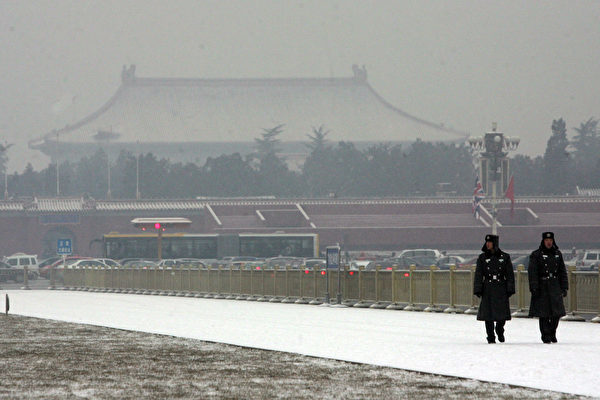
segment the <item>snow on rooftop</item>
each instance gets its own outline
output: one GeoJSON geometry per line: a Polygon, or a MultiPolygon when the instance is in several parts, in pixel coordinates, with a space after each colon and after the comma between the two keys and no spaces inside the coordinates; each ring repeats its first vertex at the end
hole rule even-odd
{"type": "Polygon", "coordinates": [[[285,129],[280,138],[285,142],[305,142],[313,127],[324,125],[331,134],[327,137],[334,142],[341,140],[357,142],[370,141],[412,142],[418,138],[428,141],[463,141],[469,134],[450,128],[441,123],[431,122],[412,115],[393,106],[380,96],[368,83],[366,70],[354,66],[353,76],[333,78],[225,79],[153,78],[137,78],[133,66],[123,72],[121,85],[110,99],[99,109],[76,123],[47,133],[44,137],[31,141],[30,145],[35,148],[42,145],[45,140],[54,145],[60,135],[60,143],[135,143],[143,137],[143,142],[156,143],[225,142],[253,142],[254,138],[263,130],[283,123],[285,129]]]}

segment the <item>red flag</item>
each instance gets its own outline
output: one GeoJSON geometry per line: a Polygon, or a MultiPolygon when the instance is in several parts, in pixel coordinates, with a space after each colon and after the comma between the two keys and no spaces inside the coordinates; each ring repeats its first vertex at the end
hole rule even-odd
{"type": "Polygon", "coordinates": [[[511,175],[506,192],[504,197],[510,199],[511,201],[511,218],[514,214],[514,204],[515,200],[514,193],[514,175],[511,175]]]}

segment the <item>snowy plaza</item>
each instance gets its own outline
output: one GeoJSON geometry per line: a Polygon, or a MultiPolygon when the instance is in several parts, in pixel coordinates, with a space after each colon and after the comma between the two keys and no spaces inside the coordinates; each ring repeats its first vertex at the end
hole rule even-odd
{"type": "Polygon", "coordinates": [[[506,324],[506,343],[490,345],[486,343],[484,326],[471,315],[429,313],[288,304],[279,304],[224,300],[61,291],[9,291],[11,314],[166,335],[268,350],[273,350],[325,358],[480,380],[581,395],[600,397],[598,362],[600,358],[600,325],[587,322],[560,322],[557,344],[543,344],[540,340],[537,319],[515,318],[506,324]]]}

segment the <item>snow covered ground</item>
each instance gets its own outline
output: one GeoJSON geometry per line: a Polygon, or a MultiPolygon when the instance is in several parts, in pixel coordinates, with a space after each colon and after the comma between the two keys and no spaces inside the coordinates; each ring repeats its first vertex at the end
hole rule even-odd
{"type": "Polygon", "coordinates": [[[474,316],[438,314],[286,304],[261,303],[241,301],[43,290],[39,291],[10,291],[10,313],[14,314],[211,341],[263,349],[284,351],[307,355],[509,384],[556,391],[600,397],[600,324],[573,322],[560,322],[557,344],[541,344],[537,319],[514,319],[506,325],[507,343],[491,345],[486,344],[483,323],[476,321],[474,316]]]}

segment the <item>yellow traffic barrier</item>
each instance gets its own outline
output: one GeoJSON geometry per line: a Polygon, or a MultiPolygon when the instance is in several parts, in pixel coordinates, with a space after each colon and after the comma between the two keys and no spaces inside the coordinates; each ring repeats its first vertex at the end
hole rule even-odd
{"type": "Polygon", "coordinates": [[[569,285],[569,291],[568,310],[567,315],[561,318],[561,320],[570,321],[585,321],[585,318],[577,314],[577,277],[575,273],[576,267],[572,266],[568,268],[568,272],[567,270],[569,285]]]}
{"type": "Polygon", "coordinates": [[[404,308],[405,311],[422,311],[421,307],[415,304],[415,289],[414,278],[416,267],[415,265],[411,265],[409,268],[409,304],[405,307],[404,308]]]}

